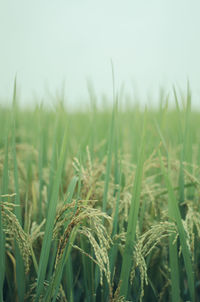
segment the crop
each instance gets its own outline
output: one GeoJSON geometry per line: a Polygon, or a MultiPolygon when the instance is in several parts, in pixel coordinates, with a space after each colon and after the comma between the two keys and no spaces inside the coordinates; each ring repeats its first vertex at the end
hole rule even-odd
{"type": "Polygon", "coordinates": [[[0,275],[0,302],[19,301],[67,301],[71,302],[86,301],[92,302],[99,301],[119,302],[126,301],[198,301],[200,297],[200,202],[200,141],[199,130],[200,112],[192,110],[190,86],[185,97],[178,97],[174,88],[174,107],[168,107],[168,97],[162,99],[158,108],[147,107],[144,111],[138,104],[121,106],[121,96],[113,91],[113,108],[106,106],[98,108],[95,95],[90,90],[91,104],[86,110],[70,112],[65,106],[63,100],[58,100],[52,109],[37,104],[33,109],[19,108],[15,83],[12,106],[0,106],[0,275]]]}

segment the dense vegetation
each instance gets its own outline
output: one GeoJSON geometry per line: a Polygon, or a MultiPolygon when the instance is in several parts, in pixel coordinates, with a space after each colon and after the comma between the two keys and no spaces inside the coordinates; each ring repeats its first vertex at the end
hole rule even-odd
{"type": "Polygon", "coordinates": [[[200,202],[200,136],[199,131],[200,113],[192,111],[189,87],[186,97],[178,99],[174,90],[174,108],[168,108],[167,97],[162,99],[157,109],[148,108],[144,111],[137,105],[131,105],[131,101],[122,110],[119,97],[115,96],[113,109],[106,108],[97,109],[95,96],[91,93],[91,107],[84,111],[68,112],[62,101],[58,101],[53,110],[38,105],[33,109],[19,109],[15,88],[12,107],[0,106],[0,265],[0,301],[67,301],[71,302],[86,301],[92,302],[97,301],[200,301],[200,202]]]}

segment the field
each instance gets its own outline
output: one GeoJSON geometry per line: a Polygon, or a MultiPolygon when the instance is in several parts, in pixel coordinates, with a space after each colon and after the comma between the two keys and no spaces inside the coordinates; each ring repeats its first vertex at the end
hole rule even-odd
{"type": "Polygon", "coordinates": [[[52,109],[37,105],[32,109],[19,108],[15,86],[12,106],[0,106],[0,302],[47,301],[89,302],[102,301],[116,302],[129,301],[200,301],[200,134],[199,130],[200,112],[192,110],[190,88],[184,97],[177,96],[174,89],[174,108],[169,107],[167,97],[163,96],[158,107],[142,109],[137,104],[133,105],[129,102],[122,108],[119,97],[114,93],[113,109],[106,105],[98,109],[96,102],[95,95],[91,93],[91,106],[83,110],[69,111],[59,99],[52,109]]]}

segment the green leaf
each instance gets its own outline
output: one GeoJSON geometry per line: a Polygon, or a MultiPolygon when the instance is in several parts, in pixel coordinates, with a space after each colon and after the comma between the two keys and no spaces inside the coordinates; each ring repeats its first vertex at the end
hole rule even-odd
{"type": "MultiPolygon", "coordinates": [[[[187,241],[187,235],[183,226],[177,200],[176,199],[169,175],[166,173],[164,165],[161,156],[160,152],[159,154],[160,158],[161,168],[165,181],[168,192],[169,198],[168,202],[169,206],[169,217],[173,219],[176,223],[178,230],[183,257],[185,265],[186,272],[188,280],[188,283],[190,294],[192,301],[195,301],[194,279],[194,275],[192,265],[191,257],[190,252],[188,248],[187,241]]],[[[177,276],[177,271],[173,273],[177,276]]],[[[171,253],[173,253],[173,250],[171,250],[171,253]]],[[[172,279],[175,279],[175,275],[174,278],[172,279]]]]}
{"type": "Polygon", "coordinates": [[[140,196],[142,183],[143,171],[144,155],[145,145],[146,123],[146,111],[145,113],[144,122],[143,127],[141,143],[139,159],[137,165],[136,173],[135,177],[134,182],[132,197],[130,209],[128,220],[128,223],[126,239],[125,248],[123,256],[121,272],[120,279],[121,281],[120,294],[125,297],[126,300],[127,296],[129,285],[129,276],[131,268],[133,255],[133,247],[135,239],[136,231],[136,227],[138,219],[139,208],[140,202],[140,196]]]}
{"type": "Polygon", "coordinates": [[[63,139],[62,146],[57,169],[53,185],[51,197],[49,204],[46,224],[44,237],[42,247],[40,259],[38,273],[37,287],[36,296],[36,300],[34,301],[38,301],[41,293],[43,289],[47,266],[50,252],[51,243],[53,232],[54,218],[55,220],[57,202],[59,197],[59,189],[61,181],[61,178],[65,156],[67,144],[67,138],[68,134],[65,130],[65,134],[63,139]]]}

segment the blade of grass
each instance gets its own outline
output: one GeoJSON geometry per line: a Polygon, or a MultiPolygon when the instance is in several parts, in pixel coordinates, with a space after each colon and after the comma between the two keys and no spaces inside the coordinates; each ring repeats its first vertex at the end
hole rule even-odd
{"type": "Polygon", "coordinates": [[[74,300],[74,296],[73,279],[73,263],[71,258],[71,254],[69,254],[67,260],[65,262],[63,270],[63,275],[65,275],[65,290],[67,298],[67,299],[69,302],[73,302],[74,300]]]}
{"type": "MultiPolygon", "coordinates": [[[[102,211],[105,212],[106,212],[107,202],[107,198],[109,186],[110,177],[112,161],[112,156],[114,140],[115,124],[115,119],[117,107],[117,100],[115,104],[115,86],[114,69],[112,61],[111,62],[112,73],[113,93],[113,107],[111,120],[110,131],[108,139],[108,144],[107,157],[108,155],[106,166],[106,170],[104,186],[103,198],[103,202],[102,211]]],[[[96,265],[95,276],[95,289],[96,291],[99,285],[100,276],[99,269],[96,265]]],[[[103,219],[103,224],[104,222],[104,217],[103,219]]]]}
{"type": "Polygon", "coordinates": [[[97,98],[95,94],[94,88],[91,81],[88,81],[87,84],[88,91],[90,99],[91,115],[91,121],[90,138],[90,145],[91,159],[93,162],[94,158],[94,150],[97,132],[96,128],[97,122],[96,124],[97,116],[97,98]]]}
{"type": "MultiPolygon", "coordinates": [[[[171,278],[172,294],[172,301],[174,302],[179,301],[181,300],[180,295],[180,283],[178,257],[178,249],[177,242],[174,243],[174,242],[176,235],[174,234],[172,234],[169,239],[169,249],[170,269],[171,278]]],[[[170,221],[173,221],[174,219],[174,215],[173,210],[170,204],[168,206],[169,217],[170,221]]],[[[168,168],[169,166],[168,174],[170,170],[170,165],[169,154],[168,156],[168,168]]],[[[170,201],[168,198],[168,203],[170,203],[170,201]]]]}
{"type": "Polygon", "coordinates": [[[39,185],[39,194],[38,211],[38,223],[41,223],[42,219],[42,198],[43,180],[43,175],[44,157],[44,153],[45,149],[44,144],[45,142],[44,137],[45,133],[43,127],[42,112],[40,112],[40,117],[39,115],[40,123],[39,128],[41,135],[40,133],[39,144],[39,148],[38,163],[38,167],[39,185]]]}
{"type": "Polygon", "coordinates": [[[161,168],[165,181],[169,196],[169,216],[173,215],[172,216],[173,220],[176,222],[180,239],[181,247],[185,265],[186,273],[187,274],[189,290],[192,301],[195,301],[194,280],[193,270],[192,265],[191,256],[188,248],[187,241],[187,235],[184,229],[183,224],[181,219],[181,215],[179,210],[178,205],[173,188],[171,182],[170,178],[165,169],[161,156],[160,152],[159,154],[160,158],[161,168]]]}
{"type": "MultiPolygon", "coordinates": [[[[184,188],[185,190],[184,169],[184,162],[186,162],[190,164],[192,164],[192,144],[190,123],[191,107],[191,94],[189,84],[188,82],[187,89],[187,98],[186,108],[184,112],[183,128],[182,125],[181,112],[175,88],[174,89],[174,93],[176,104],[177,114],[178,114],[180,138],[180,143],[182,144],[180,158],[179,184],[179,203],[183,205],[185,198],[185,193],[184,188]]],[[[187,195],[188,199],[192,199],[194,190],[192,187],[187,189],[187,195]]],[[[186,206],[182,205],[180,209],[183,220],[186,214],[186,206]]],[[[192,173],[192,166],[190,165],[189,164],[188,169],[191,175],[192,173]]]]}
{"type": "MultiPolygon", "coordinates": [[[[118,220],[119,212],[120,194],[121,192],[120,187],[119,187],[116,198],[116,204],[114,217],[113,222],[112,238],[117,234],[118,230],[118,220]]],[[[113,277],[115,264],[117,256],[118,248],[118,244],[119,243],[115,242],[110,251],[109,254],[110,263],[111,279],[111,281],[113,277]]],[[[121,174],[120,172],[119,179],[120,184],[121,182],[121,174]]]]}
{"type": "MultiPolygon", "coordinates": [[[[65,263],[63,270],[63,274],[65,277],[66,282],[66,286],[67,298],[69,302],[73,302],[74,301],[73,284],[73,264],[70,253],[65,263]]],[[[73,178],[69,185],[67,194],[68,196],[66,203],[71,203],[78,180],[78,178],[77,177],[73,177],[73,178]]],[[[78,198],[76,201],[76,204],[73,211],[75,213],[76,212],[78,203],[78,198]]],[[[65,227],[66,228],[68,224],[66,224],[65,227]]]]}
{"type": "MultiPolygon", "coordinates": [[[[178,252],[177,243],[174,243],[175,235],[171,235],[169,239],[169,248],[170,268],[171,277],[172,291],[172,300],[173,302],[180,301],[180,280],[179,276],[178,259],[178,252]]],[[[167,148],[167,145],[161,130],[157,122],[155,120],[157,130],[160,137],[165,150],[166,155],[169,162],[169,156],[167,148]]],[[[169,217],[173,222],[173,212],[172,214],[171,209],[169,206],[169,217]]]]}
{"type": "Polygon", "coordinates": [[[104,187],[103,200],[103,205],[102,209],[105,213],[106,212],[107,200],[107,199],[109,184],[110,176],[112,160],[113,143],[114,141],[114,133],[115,115],[115,106],[114,104],[113,108],[111,124],[109,137],[108,140],[108,148],[107,155],[108,155],[106,167],[106,171],[104,187]]]}
{"type": "Polygon", "coordinates": [[[135,239],[137,220],[138,220],[138,216],[140,200],[141,187],[142,183],[143,170],[144,156],[145,145],[146,123],[146,111],[145,113],[143,127],[139,159],[137,165],[136,174],[135,176],[133,190],[131,203],[129,216],[128,219],[128,223],[126,239],[125,248],[123,256],[121,272],[120,279],[121,280],[120,295],[124,296],[126,300],[128,291],[129,281],[129,276],[131,268],[133,253],[133,247],[135,239]]]}
{"type": "Polygon", "coordinates": [[[61,119],[59,113],[57,113],[56,118],[54,129],[53,142],[52,155],[50,169],[49,177],[48,194],[48,203],[51,199],[51,198],[53,187],[54,179],[58,162],[58,156],[59,148],[61,144],[62,136],[61,136],[63,132],[58,130],[61,130],[61,119]]]}
{"type": "Polygon", "coordinates": [[[36,300],[34,301],[39,301],[39,297],[43,289],[44,285],[45,276],[48,262],[50,251],[52,236],[53,232],[54,218],[55,220],[57,202],[59,194],[59,189],[61,181],[61,177],[62,173],[65,154],[66,150],[67,142],[67,131],[65,131],[65,133],[62,144],[61,151],[59,159],[58,166],[55,177],[52,190],[51,199],[49,200],[49,204],[46,224],[44,237],[42,247],[40,259],[38,273],[37,287],[36,296],[36,300]]]}
{"type": "MultiPolygon", "coordinates": [[[[2,217],[2,213],[1,215],[2,210],[1,203],[0,206],[0,252],[1,250],[0,265],[0,302],[3,302],[3,292],[5,273],[5,235],[3,230],[2,217]]],[[[3,173],[2,186],[1,193],[3,194],[7,194],[8,192],[8,138],[6,134],[5,143],[5,155],[3,173]]],[[[4,201],[7,201],[7,198],[5,198],[4,201]]],[[[3,199],[1,202],[3,203],[3,199]]]]}
{"type": "MultiPolygon", "coordinates": [[[[116,196],[116,200],[115,211],[113,221],[112,236],[110,237],[114,238],[118,231],[118,222],[119,208],[121,189],[122,174],[121,171],[122,167],[121,163],[121,159],[118,155],[120,147],[119,140],[120,139],[119,134],[118,113],[118,108],[116,108],[116,113],[115,134],[115,139],[114,154],[115,158],[114,165],[114,178],[116,187],[114,193],[115,198],[116,196]]],[[[114,275],[114,269],[117,256],[118,248],[118,244],[116,241],[115,244],[114,244],[109,252],[110,265],[111,277],[111,281],[114,275]]],[[[108,294],[108,289],[107,292],[108,294]]]]}
{"type": "Polygon", "coordinates": [[[164,148],[167,155],[168,155],[168,153],[167,144],[160,128],[159,125],[156,120],[154,122],[158,133],[162,142],[162,144],[164,148]]]}
{"type": "Polygon", "coordinates": [[[113,108],[111,121],[110,132],[108,140],[108,147],[107,154],[108,156],[106,168],[105,183],[104,187],[103,200],[103,206],[102,210],[105,212],[106,212],[107,200],[107,198],[109,183],[111,169],[112,159],[113,145],[114,141],[115,123],[116,114],[118,103],[117,105],[117,101],[115,97],[115,85],[114,68],[112,60],[111,61],[112,74],[113,92],[113,108]]]}
{"type": "Polygon", "coordinates": [[[171,235],[169,239],[169,250],[170,268],[171,279],[172,293],[172,302],[174,302],[181,301],[180,294],[180,280],[179,276],[178,257],[178,251],[177,242],[174,243],[175,237],[175,235],[171,235]]]}
{"type": "MultiPolygon", "coordinates": [[[[18,169],[17,159],[16,152],[16,135],[15,133],[16,129],[15,125],[16,121],[17,107],[16,78],[15,79],[13,97],[13,117],[12,138],[12,147],[14,170],[14,178],[15,194],[16,192],[15,199],[15,205],[17,205],[15,208],[14,212],[20,224],[22,225],[22,218],[20,202],[19,184],[18,169]]],[[[23,260],[17,243],[15,240],[15,247],[16,269],[16,275],[17,291],[18,297],[20,302],[24,302],[25,286],[25,276],[24,265],[23,260]]]]}
{"type": "MultiPolygon", "coordinates": [[[[190,164],[187,169],[188,169],[189,173],[192,174],[192,134],[192,130],[190,126],[191,114],[191,93],[189,83],[188,81],[187,88],[187,100],[185,116],[184,134],[183,143],[183,161],[185,161],[189,164],[190,164]]],[[[193,199],[193,188],[188,188],[186,192],[187,192],[187,198],[189,199],[193,199]]]]}
{"type": "Polygon", "coordinates": [[[175,87],[173,87],[173,91],[176,105],[176,109],[179,122],[179,132],[180,140],[182,143],[183,139],[183,132],[181,118],[181,110],[179,104],[177,95],[175,87]]]}

